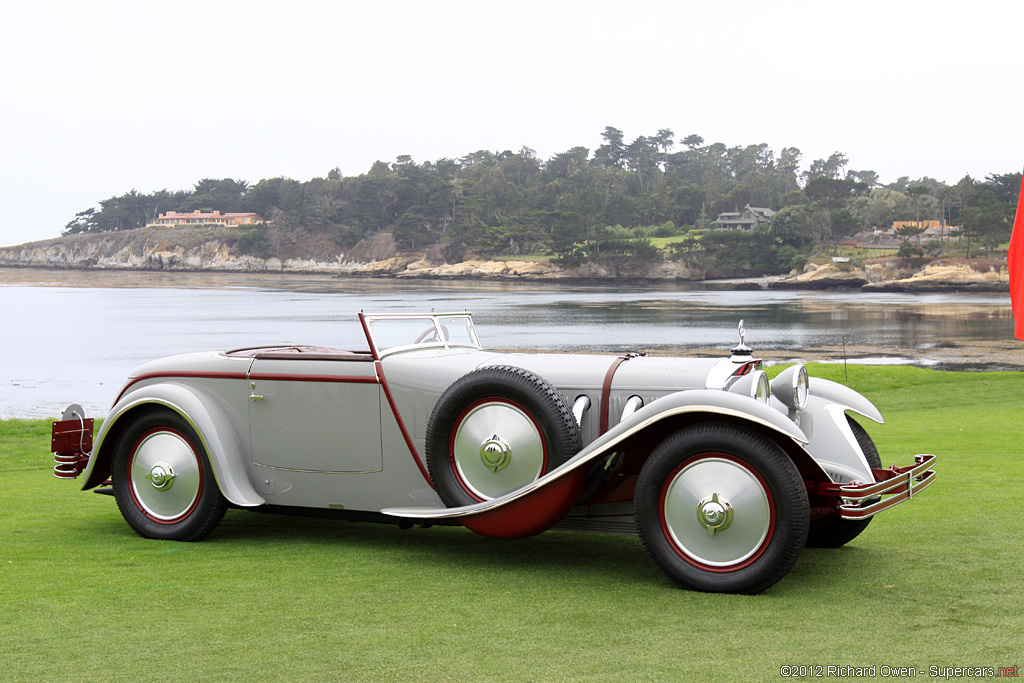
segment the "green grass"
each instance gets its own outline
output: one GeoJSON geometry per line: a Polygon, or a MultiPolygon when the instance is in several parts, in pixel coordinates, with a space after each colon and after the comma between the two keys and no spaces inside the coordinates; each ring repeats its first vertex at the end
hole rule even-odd
{"type": "MultiPolygon", "coordinates": [[[[848,384],[869,396],[888,418],[885,426],[868,424],[887,464],[905,464],[918,451],[939,454],[938,482],[920,497],[882,515],[856,541],[839,550],[807,549],[788,577],[761,596],[709,595],[678,590],[655,570],[635,538],[551,532],[520,541],[494,541],[457,528],[399,530],[387,526],[301,519],[232,511],[208,539],[197,544],[145,541],[128,529],[111,498],[87,493],[49,475],[48,422],[0,421],[0,677],[14,681],[272,680],[575,681],[777,681],[781,665],[910,666],[927,673],[927,666],[1010,666],[1021,664],[1024,546],[1021,542],[1021,417],[1024,413],[1024,373],[944,373],[904,367],[850,366],[848,384]]],[[[811,374],[843,381],[843,367],[816,365],[811,374]]]]}
{"type": "Polygon", "coordinates": [[[648,238],[653,245],[660,249],[666,249],[671,244],[681,242],[687,239],[687,235],[675,235],[677,236],[663,237],[656,237],[648,238]]]}

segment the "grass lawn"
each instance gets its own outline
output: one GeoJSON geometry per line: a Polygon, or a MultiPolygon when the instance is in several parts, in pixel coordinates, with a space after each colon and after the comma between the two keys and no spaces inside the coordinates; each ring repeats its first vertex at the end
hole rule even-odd
{"type": "MultiPolygon", "coordinates": [[[[861,537],[839,550],[807,549],[790,575],[761,596],[709,595],[678,590],[653,567],[636,538],[551,532],[520,541],[494,541],[460,528],[398,530],[387,526],[302,519],[229,511],[223,523],[203,543],[187,544],[142,540],[123,523],[112,497],[95,495],[49,475],[48,422],[0,421],[0,677],[9,681],[280,680],[406,681],[778,681],[782,665],[873,667],[915,667],[927,679],[929,666],[1021,666],[1024,605],[1021,444],[1024,440],[1024,373],[945,373],[905,367],[850,366],[848,384],[874,400],[889,421],[883,426],[868,424],[886,463],[907,464],[916,452],[938,453],[938,482],[920,497],[880,516],[861,537]]],[[[816,365],[811,374],[842,380],[843,367],[816,365]]]]}
{"type": "Polygon", "coordinates": [[[652,244],[660,249],[665,249],[671,244],[681,242],[687,239],[688,235],[676,235],[678,236],[662,237],[648,238],[652,244]]]}

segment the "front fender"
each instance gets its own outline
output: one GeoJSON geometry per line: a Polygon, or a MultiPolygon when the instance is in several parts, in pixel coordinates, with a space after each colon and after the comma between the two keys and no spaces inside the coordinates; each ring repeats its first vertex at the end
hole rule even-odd
{"type": "Polygon", "coordinates": [[[742,420],[779,433],[802,447],[808,443],[808,438],[793,422],[773,408],[744,396],[716,390],[688,390],[667,395],[641,408],[587,446],[567,462],[527,485],[497,498],[471,505],[453,508],[388,508],[380,511],[385,514],[400,517],[423,519],[459,518],[467,526],[485,535],[505,537],[518,537],[540,532],[557,522],[575,503],[590,463],[614,450],[621,442],[666,419],[688,413],[704,413],[742,420]]]}
{"type": "Polygon", "coordinates": [[[810,395],[807,406],[800,414],[800,424],[810,440],[809,450],[834,483],[874,482],[871,465],[867,460],[851,428],[846,416],[847,411],[859,414],[880,424],[884,424],[884,420],[879,410],[863,395],[841,384],[819,378],[812,378],[809,386],[810,395]]]}
{"type": "Polygon", "coordinates": [[[151,405],[166,407],[180,414],[197,432],[209,457],[216,481],[222,494],[233,504],[246,507],[262,505],[266,502],[253,488],[248,476],[239,439],[223,411],[211,397],[196,386],[181,382],[172,381],[140,386],[125,394],[108,413],[96,438],[94,448],[85,471],[83,491],[99,485],[109,475],[115,439],[107,438],[117,434],[123,424],[135,410],[151,405]]]}
{"type": "Polygon", "coordinates": [[[818,396],[832,403],[841,404],[845,410],[850,410],[876,422],[884,425],[884,420],[879,410],[865,397],[858,392],[844,385],[825,379],[814,377],[809,382],[809,393],[813,396],[818,396]]]}

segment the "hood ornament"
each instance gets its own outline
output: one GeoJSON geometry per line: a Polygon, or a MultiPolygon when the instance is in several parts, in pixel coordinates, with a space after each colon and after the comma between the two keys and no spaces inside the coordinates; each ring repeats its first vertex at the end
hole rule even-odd
{"type": "Polygon", "coordinates": [[[751,359],[752,353],[752,349],[745,344],[745,334],[744,321],[741,319],[738,326],[738,332],[740,340],[739,344],[731,350],[733,362],[747,362],[751,359]]]}

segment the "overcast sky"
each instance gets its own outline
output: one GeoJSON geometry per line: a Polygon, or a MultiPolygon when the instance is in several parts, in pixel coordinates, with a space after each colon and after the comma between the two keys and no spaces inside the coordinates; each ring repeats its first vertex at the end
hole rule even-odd
{"type": "Polygon", "coordinates": [[[804,166],[837,150],[848,155],[851,170],[874,169],[884,182],[927,175],[943,181],[1017,171],[1024,167],[1024,4],[1017,0],[958,2],[746,2],[451,1],[205,2],[41,2],[6,4],[0,46],[0,246],[56,237],[75,213],[125,191],[190,188],[202,177],[234,177],[252,182],[281,175],[304,181],[338,167],[346,176],[366,172],[376,158],[388,162],[405,153],[419,162],[480,150],[534,148],[542,159],[580,144],[594,150],[606,125],[623,129],[627,140],[668,127],[680,138],[692,133],[729,146],[766,143],[777,152],[788,145],[802,149],[804,166]]]}

